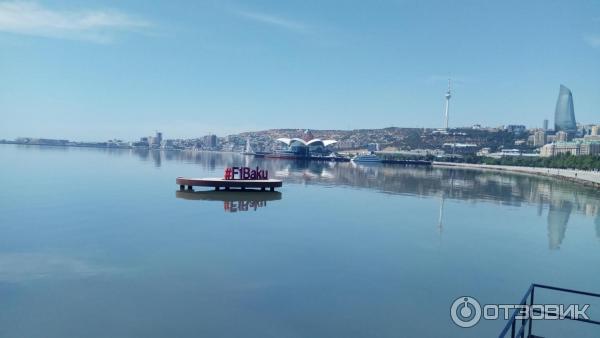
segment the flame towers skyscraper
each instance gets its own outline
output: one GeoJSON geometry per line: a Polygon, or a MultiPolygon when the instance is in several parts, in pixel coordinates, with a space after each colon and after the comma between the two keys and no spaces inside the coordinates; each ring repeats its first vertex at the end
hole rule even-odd
{"type": "Polygon", "coordinates": [[[561,84],[558,98],[555,111],[555,132],[564,131],[568,133],[574,133],[577,129],[574,111],[574,107],[572,93],[570,89],[565,86],[561,84]]]}

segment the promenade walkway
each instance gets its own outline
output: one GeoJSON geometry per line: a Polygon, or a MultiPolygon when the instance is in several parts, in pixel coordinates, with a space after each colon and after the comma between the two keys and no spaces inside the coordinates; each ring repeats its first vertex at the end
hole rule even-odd
{"type": "Polygon", "coordinates": [[[433,162],[433,166],[444,167],[455,167],[475,169],[480,169],[515,172],[552,177],[576,182],[595,187],[600,188],[600,171],[590,171],[567,169],[543,168],[515,166],[494,165],[478,164],[460,163],[444,162],[433,162]]]}

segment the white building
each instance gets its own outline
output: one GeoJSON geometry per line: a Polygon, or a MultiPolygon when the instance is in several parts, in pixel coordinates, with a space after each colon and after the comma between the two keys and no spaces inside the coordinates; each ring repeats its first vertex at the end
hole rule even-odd
{"type": "Polygon", "coordinates": [[[533,142],[534,147],[540,147],[546,144],[546,132],[543,130],[539,130],[534,133],[533,142]]]}
{"type": "Polygon", "coordinates": [[[555,136],[555,140],[558,142],[564,142],[568,141],[568,133],[564,131],[558,131],[555,136]]]}
{"type": "Polygon", "coordinates": [[[583,155],[600,155],[600,141],[591,141],[580,139],[578,139],[570,142],[557,142],[549,144],[544,145],[540,150],[540,156],[545,157],[555,156],[561,154],[571,154],[576,156],[583,155]]]}

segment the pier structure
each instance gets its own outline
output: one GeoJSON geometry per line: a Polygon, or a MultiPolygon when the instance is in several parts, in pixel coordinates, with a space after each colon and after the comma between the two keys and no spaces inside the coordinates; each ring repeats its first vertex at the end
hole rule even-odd
{"type": "Polygon", "coordinates": [[[192,178],[176,177],[176,184],[180,186],[180,190],[186,190],[193,191],[193,186],[210,187],[217,191],[222,190],[240,189],[238,190],[254,189],[258,189],[264,192],[267,188],[271,191],[275,191],[275,188],[282,187],[282,181],[274,179],[250,180],[216,178],[192,178]]]}

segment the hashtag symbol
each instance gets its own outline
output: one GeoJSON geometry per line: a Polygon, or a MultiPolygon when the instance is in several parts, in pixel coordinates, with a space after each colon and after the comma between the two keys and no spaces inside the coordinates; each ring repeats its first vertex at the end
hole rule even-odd
{"type": "Polygon", "coordinates": [[[231,180],[232,178],[232,168],[228,167],[227,169],[226,167],[224,179],[227,180],[231,180]]]}

